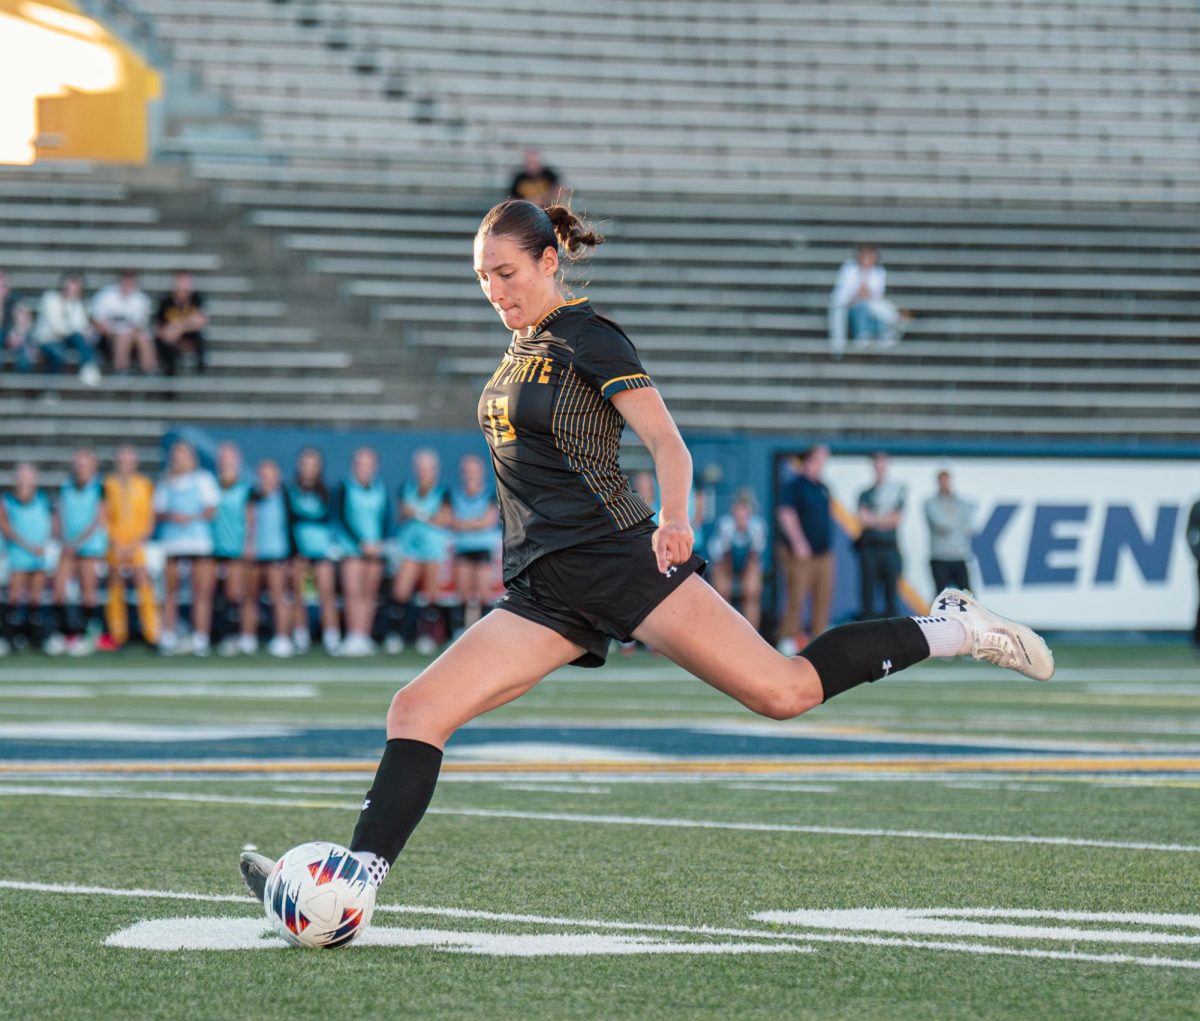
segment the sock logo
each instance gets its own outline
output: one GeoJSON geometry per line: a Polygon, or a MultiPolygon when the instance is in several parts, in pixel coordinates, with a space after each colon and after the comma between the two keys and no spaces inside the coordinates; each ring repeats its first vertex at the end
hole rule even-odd
{"type": "Polygon", "coordinates": [[[882,662],[883,677],[888,676],[889,672],[893,668],[893,664],[891,660],[887,659],[882,662]]]}

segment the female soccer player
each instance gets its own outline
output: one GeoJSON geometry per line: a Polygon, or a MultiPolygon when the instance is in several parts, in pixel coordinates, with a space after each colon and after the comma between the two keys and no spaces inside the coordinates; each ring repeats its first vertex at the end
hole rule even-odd
{"type": "Polygon", "coordinates": [[[400,523],[396,537],[401,562],[393,580],[391,616],[399,628],[398,634],[389,634],[386,646],[389,652],[397,652],[415,638],[417,653],[430,656],[438,646],[434,634],[440,617],[435,602],[440,585],[442,567],[447,558],[450,536],[445,527],[451,523],[450,497],[446,487],[439,482],[440,460],[433,450],[423,449],[415,452],[412,459],[413,477],[402,484],[398,493],[398,519],[400,523]]]}
{"type": "Polygon", "coordinates": [[[154,491],[154,509],[160,525],[160,538],[166,557],[163,626],[158,649],[167,656],[186,651],[177,634],[180,588],[184,563],[190,564],[191,572],[191,653],[204,657],[210,653],[210,635],[214,577],[212,522],[219,502],[219,492],[216,480],[211,473],[199,467],[194,449],[188,442],[178,441],[170,447],[167,471],[154,491]]]}
{"type": "Polygon", "coordinates": [[[82,656],[93,651],[103,631],[103,615],[98,599],[101,560],[108,553],[108,536],[103,484],[99,477],[96,453],[88,448],[80,448],[73,456],[71,477],[60,487],[55,518],[56,533],[62,545],[53,581],[52,599],[55,609],[57,634],[47,640],[46,651],[51,651],[51,640],[57,638],[62,645],[54,650],[82,656]],[[73,576],[78,580],[81,607],[67,606],[68,585],[73,576]]]}
{"type": "MultiPolygon", "coordinates": [[[[474,241],[474,266],[481,288],[513,338],[478,402],[478,417],[491,451],[504,529],[504,576],[508,594],[393,699],[387,717],[387,745],[349,845],[377,883],[383,879],[422,816],[433,793],[447,739],[464,723],[527,692],[546,674],[569,663],[602,665],[611,639],[637,638],[760,715],[788,720],[859,684],[877,680],[931,656],[972,655],[1044,680],[1054,671],[1050,651],[1032,630],[991,613],[962,591],[948,590],[936,597],[937,616],[896,618],[850,624],[823,634],[794,659],[779,654],[700,576],[687,509],[692,470],[690,455],[632,343],[614,323],[594,313],[586,298],[567,299],[560,280],[560,263],[586,254],[603,239],[561,205],[544,210],[526,201],[508,200],[485,215],[474,241]],[[663,508],[656,527],[647,504],[632,493],[618,466],[618,440],[625,422],[633,428],[653,458],[663,508]]],[[[240,866],[248,886],[260,896],[272,861],[247,851],[240,866]]]]}
{"type": "Polygon", "coordinates": [[[13,489],[0,497],[0,536],[6,541],[9,577],[7,605],[0,606],[0,654],[8,653],[10,646],[32,645],[40,648],[47,635],[42,607],[47,575],[47,544],[52,536],[53,518],[50,500],[39,487],[37,467],[29,462],[21,462],[15,467],[13,489]]]}
{"type": "Polygon", "coordinates": [[[294,553],[291,577],[294,610],[293,643],[298,653],[307,652],[311,641],[305,595],[305,581],[311,571],[319,602],[323,646],[329,655],[336,654],[341,640],[336,594],[335,559],[336,554],[330,495],[323,478],[323,457],[316,448],[306,447],[297,456],[295,481],[286,487],[285,494],[294,553]]]}
{"type": "Polygon", "coordinates": [[[223,442],[217,448],[216,457],[218,501],[212,525],[213,540],[214,586],[212,639],[221,655],[228,656],[256,651],[257,642],[245,643],[241,631],[240,621],[247,585],[247,575],[250,569],[247,535],[248,508],[253,486],[243,478],[243,461],[240,449],[233,442],[223,442]]]}
{"type": "Polygon", "coordinates": [[[290,633],[293,616],[288,599],[287,568],[291,553],[291,543],[281,471],[277,462],[268,458],[260,461],[257,467],[257,484],[250,497],[247,521],[247,547],[251,556],[244,601],[241,612],[242,648],[248,650],[256,648],[259,619],[259,603],[264,587],[268,593],[272,612],[273,636],[267,646],[268,654],[278,658],[289,658],[294,651],[290,633]]]}
{"type": "Polygon", "coordinates": [[[351,461],[351,475],[336,490],[334,500],[334,516],[339,532],[339,545],[345,548],[345,557],[340,563],[347,632],[338,650],[339,656],[359,657],[372,655],[375,651],[371,633],[384,566],[384,544],[391,530],[392,515],[386,486],[378,477],[378,456],[374,448],[364,447],[354,451],[351,461]]]}
{"type": "Polygon", "coordinates": [[[495,495],[486,484],[484,463],[480,457],[470,454],[462,457],[459,464],[460,485],[451,492],[452,528],[455,538],[455,583],[458,596],[463,605],[463,629],[469,628],[481,617],[483,605],[493,587],[493,557],[500,544],[499,515],[495,495]]]}

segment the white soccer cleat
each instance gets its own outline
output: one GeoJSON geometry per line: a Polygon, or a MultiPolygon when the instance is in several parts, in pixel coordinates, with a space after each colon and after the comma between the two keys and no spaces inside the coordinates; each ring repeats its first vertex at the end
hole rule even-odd
{"type": "Polygon", "coordinates": [[[967,645],[962,654],[1010,669],[1036,680],[1049,680],[1054,672],[1053,654],[1041,637],[1030,628],[993,612],[983,606],[966,591],[947,588],[934,599],[930,614],[945,616],[962,624],[967,635],[967,645]]]}
{"type": "Polygon", "coordinates": [[[286,635],[275,635],[269,642],[267,646],[267,651],[270,656],[277,658],[290,658],[294,653],[292,642],[286,635]]]}

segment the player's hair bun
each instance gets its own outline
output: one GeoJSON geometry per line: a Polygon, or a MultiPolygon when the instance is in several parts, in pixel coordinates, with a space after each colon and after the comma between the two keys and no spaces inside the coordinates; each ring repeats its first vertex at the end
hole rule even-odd
{"type": "Polygon", "coordinates": [[[564,205],[550,205],[545,211],[552,225],[560,247],[567,256],[572,259],[585,257],[605,240],[603,236],[564,205]]]}

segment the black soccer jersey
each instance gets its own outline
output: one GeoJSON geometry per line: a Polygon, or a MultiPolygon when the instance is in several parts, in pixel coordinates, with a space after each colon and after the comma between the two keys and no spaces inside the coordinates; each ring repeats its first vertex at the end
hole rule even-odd
{"type": "Polygon", "coordinates": [[[503,574],[507,583],[541,555],[634,526],[652,516],[653,510],[631,490],[619,468],[618,447],[625,420],[608,400],[621,390],[652,386],[632,343],[617,326],[593,312],[585,297],[560,305],[541,320],[528,338],[514,337],[501,363],[483,390],[478,408],[479,421],[490,447],[504,532],[503,574]]]}

